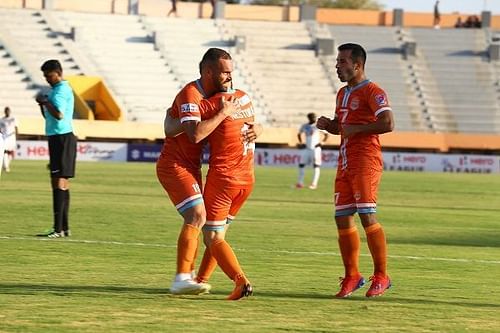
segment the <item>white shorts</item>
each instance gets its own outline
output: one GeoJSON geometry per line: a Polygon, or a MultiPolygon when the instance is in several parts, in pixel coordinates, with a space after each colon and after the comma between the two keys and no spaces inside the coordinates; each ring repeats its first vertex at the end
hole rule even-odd
{"type": "Polygon", "coordinates": [[[5,151],[13,151],[17,149],[16,144],[17,144],[15,135],[11,135],[7,137],[4,137],[4,147],[5,151]]]}
{"type": "Polygon", "coordinates": [[[301,156],[300,163],[298,164],[309,165],[315,165],[320,166],[322,161],[322,152],[321,147],[315,147],[314,149],[310,149],[306,148],[301,150],[301,156]]]}
{"type": "Polygon", "coordinates": [[[4,153],[4,142],[2,134],[0,132],[0,175],[1,175],[3,163],[4,153]]]}

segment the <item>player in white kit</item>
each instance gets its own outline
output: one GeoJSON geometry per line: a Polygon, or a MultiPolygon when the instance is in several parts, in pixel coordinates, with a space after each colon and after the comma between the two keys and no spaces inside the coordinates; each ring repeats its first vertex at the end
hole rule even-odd
{"type": "Polygon", "coordinates": [[[322,160],[322,152],[321,145],[327,140],[327,134],[316,127],[316,115],[312,113],[307,114],[308,123],[302,125],[299,130],[298,135],[299,148],[301,149],[301,158],[299,164],[299,173],[296,188],[304,188],[305,165],[313,165],[313,179],[309,187],[311,189],[316,189],[317,187],[320,175],[320,168],[322,160]],[[305,136],[305,141],[303,140],[303,136],[305,136]]]}
{"type": "Polygon", "coordinates": [[[16,142],[17,130],[17,122],[15,118],[11,116],[11,112],[9,107],[5,107],[4,112],[6,117],[0,118],[0,127],[3,134],[4,146],[4,153],[2,153],[3,160],[2,165],[2,169],[9,173],[10,170],[10,164],[14,156],[17,144],[16,142]]]}

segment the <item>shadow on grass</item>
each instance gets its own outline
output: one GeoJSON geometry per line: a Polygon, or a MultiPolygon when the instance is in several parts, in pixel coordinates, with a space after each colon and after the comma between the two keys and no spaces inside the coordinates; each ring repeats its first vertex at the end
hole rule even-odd
{"type": "Polygon", "coordinates": [[[445,300],[425,298],[414,298],[394,297],[389,294],[381,297],[368,298],[360,295],[354,295],[348,298],[337,299],[333,295],[323,294],[316,294],[284,293],[265,291],[261,291],[256,294],[257,298],[259,296],[273,298],[303,298],[326,299],[330,299],[337,302],[351,302],[362,301],[365,306],[375,305],[379,303],[409,304],[422,305],[436,305],[457,306],[475,308],[500,308],[500,304],[475,302],[470,300],[459,299],[461,300],[445,300]]]}
{"type": "Polygon", "coordinates": [[[484,232],[475,232],[474,234],[462,235],[455,233],[445,234],[447,233],[436,234],[425,236],[407,236],[403,237],[400,235],[391,236],[388,242],[391,244],[401,244],[422,245],[445,246],[470,247],[475,247],[479,248],[484,247],[500,247],[499,235],[498,233],[484,232]]]}
{"type": "Polygon", "coordinates": [[[138,295],[147,296],[154,296],[169,297],[178,299],[197,300],[221,300],[219,299],[208,298],[205,296],[224,296],[223,299],[231,292],[228,290],[212,290],[209,295],[203,295],[199,296],[193,295],[174,295],[170,293],[168,288],[159,288],[137,287],[119,286],[101,285],[103,286],[87,285],[62,285],[40,284],[18,283],[0,283],[0,295],[30,295],[51,294],[65,296],[78,295],[88,297],[92,297],[96,294],[107,294],[111,296],[116,295],[136,298],[141,297],[138,295]]]}
{"type": "MultiPolygon", "coordinates": [[[[209,298],[209,296],[227,296],[228,290],[213,291],[208,295],[195,296],[189,295],[182,296],[170,294],[167,288],[130,287],[124,286],[81,286],[73,285],[59,286],[47,284],[42,284],[4,283],[0,285],[0,294],[9,295],[34,295],[48,293],[67,296],[78,294],[87,294],[84,296],[91,296],[95,293],[106,294],[118,294],[130,297],[138,294],[154,296],[169,296],[173,298],[191,300],[218,301],[222,299],[209,298]]],[[[500,308],[500,304],[476,302],[467,299],[453,300],[445,300],[425,298],[416,298],[394,297],[389,294],[382,297],[368,299],[364,296],[356,295],[349,298],[337,299],[331,294],[306,292],[302,293],[298,292],[282,292],[261,290],[257,290],[253,297],[260,297],[278,299],[306,299],[329,300],[340,302],[357,302],[362,301],[365,306],[375,305],[379,303],[409,304],[429,306],[443,305],[450,306],[457,306],[471,308],[500,308]]]]}
{"type": "Polygon", "coordinates": [[[30,295],[42,293],[72,294],[77,293],[108,293],[112,294],[123,293],[127,293],[153,295],[165,295],[169,294],[168,288],[158,288],[136,287],[116,286],[102,285],[104,286],[84,285],[61,285],[39,284],[15,283],[10,284],[4,283],[0,285],[0,294],[9,294],[30,295]]]}
{"type": "MultiPolygon", "coordinates": [[[[105,285],[101,286],[89,285],[62,285],[40,284],[18,283],[0,283],[0,294],[21,295],[31,295],[44,294],[48,293],[65,295],[86,294],[89,296],[96,293],[101,294],[127,294],[131,296],[139,294],[154,296],[170,296],[174,298],[184,298],[193,299],[191,295],[176,295],[170,294],[168,288],[129,287],[125,286],[113,286],[105,285]]],[[[302,299],[329,299],[333,297],[327,294],[315,293],[266,292],[257,291],[255,296],[279,298],[302,299]]],[[[222,289],[220,290],[212,290],[208,296],[227,296],[231,291],[222,289]]],[[[215,300],[204,297],[203,300],[215,300]]]]}

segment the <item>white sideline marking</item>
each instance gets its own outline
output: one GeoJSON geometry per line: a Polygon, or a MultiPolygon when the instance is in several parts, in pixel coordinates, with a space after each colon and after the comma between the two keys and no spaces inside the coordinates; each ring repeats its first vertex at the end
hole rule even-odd
{"type": "MultiPolygon", "coordinates": [[[[129,242],[109,241],[87,240],[65,239],[58,239],[19,237],[0,236],[0,240],[23,240],[32,241],[67,242],[87,244],[112,245],[128,246],[149,247],[172,248],[176,248],[176,245],[170,245],[154,243],[129,242]]],[[[469,259],[459,258],[424,257],[421,256],[388,255],[389,258],[395,258],[413,260],[442,261],[449,262],[475,263],[494,264],[500,264],[500,261],[494,260],[469,259]]],[[[340,254],[335,252],[298,251],[284,250],[248,249],[240,248],[234,248],[238,251],[249,252],[263,252],[270,253],[293,254],[307,255],[330,256],[340,256],[340,254]]],[[[369,257],[369,254],[361,254],[361,256],[369,257]]]]}

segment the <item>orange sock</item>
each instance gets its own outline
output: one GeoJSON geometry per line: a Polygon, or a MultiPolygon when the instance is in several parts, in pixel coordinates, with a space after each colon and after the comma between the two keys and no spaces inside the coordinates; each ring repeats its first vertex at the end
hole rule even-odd
{"type": "Polygon", "coordinates": [[[177,274],[184,273],[191,273],[192,266],[195,259],[198,243],[198,238],[200,231],[198,228],[189,224],[184,224],[178,239],[177,248],[177,274]]]}
{"type": "Polygon", "coordinates": [[[206,283],[209,279],[215,269],[217,265],[217,261],[213,256],[211,253],[209,248],[206,248],[204,254],[203,258],[199,267],[198,273],[197,276],[197,282],[202,282],[206,283]]]}
{"type": "Polygon", "coordinates": [[[374,273],[377,274],[377,273],[386,276],[387,274],[387,248],[385,234],[382,227],[379,223],[375,223],[365,228],[367,239],[368,246],[372,256],[374,265],[374,273]]]}
{"type": "Polygon", "coordinates": [[[345,269],[345,276],[356,276],[360,275],[359,270],[359,261],[360,243],[360,239],[358,230],[356,226],[350,228],[344,229],[338,229],[338,240],[343,262],[345,269]]]}
{"type": "Polygon", "coordinates": [[[195,253],[193,259],[194,257],[194,259],[191,264],[191,269],[190,273],[191,272],[195,271],[196,267],[196,264],[195,259],[197,258],[199,250],[199,242],[200,244],[199,240],[196,244],[196,248],[195,253]]]}
{"type": "Polygon", "coordinates": [[[210,251],[212,255],[216,260],[218,264],[226,275],[232,280],[234,281],[238,275],[243,275],[243,272],[240,266],[236,256],[233,251],[230,245],[224,240],[216,240],[212,242],[210,247],[210,251]]]}

